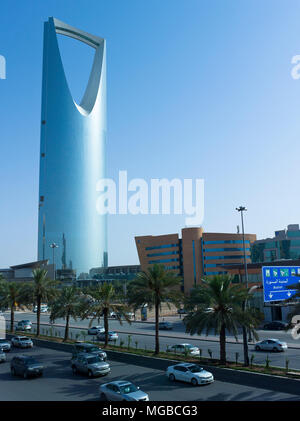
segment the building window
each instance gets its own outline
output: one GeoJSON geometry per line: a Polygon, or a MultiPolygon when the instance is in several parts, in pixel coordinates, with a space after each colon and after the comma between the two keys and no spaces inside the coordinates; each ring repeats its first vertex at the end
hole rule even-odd
{"type": "Polygon", "coordinates": [[[177,244],[169,244],[157,246],[146,247],[145,250],[152,250],[159,249],[168,248],[177,247],[179,246],[178,242],[177,244]]]}

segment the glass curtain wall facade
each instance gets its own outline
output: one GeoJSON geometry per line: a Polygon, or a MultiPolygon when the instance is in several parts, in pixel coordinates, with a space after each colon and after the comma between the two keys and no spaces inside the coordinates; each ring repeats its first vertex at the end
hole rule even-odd
{"type": "Polygon", "coordinates": [[[39,212],[38,241],[38,260],[49,259],[52,264],[54,250],[49,247],[53,243],[59,246],[54,251],[54,258],[57,269],[75,269],[78,276],[87,273],[92,267],[107,266],[107,238],[106,217],[98,214],[96,207],[97,195],[96,186],[99,179],[105,177],[106,110],[106,48],[104,39],[77,29],[54,18],[50,18],[44,25],[44,38],[41,127],[40,158],[39,212]],[[86,90],[80,104],[76,103],[72,97],[66,77],[58,45],[57,34],[68,36],[84,43],[95,49],[93,65],[86,90]]]}

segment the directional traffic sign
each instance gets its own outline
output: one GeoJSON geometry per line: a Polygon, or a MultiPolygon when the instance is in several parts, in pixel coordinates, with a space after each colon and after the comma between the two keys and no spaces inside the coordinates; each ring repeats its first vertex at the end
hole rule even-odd
{"type": "Polygon", "coordinates": [[[300,266],[266,266],[262,268],[262,274],[264,293],[264,302],[279,301],[285,300],[291,298],[296,292],[296,290],[287,289],[288,286],[295,285],[296,283],[300,283],[300,266]]]}

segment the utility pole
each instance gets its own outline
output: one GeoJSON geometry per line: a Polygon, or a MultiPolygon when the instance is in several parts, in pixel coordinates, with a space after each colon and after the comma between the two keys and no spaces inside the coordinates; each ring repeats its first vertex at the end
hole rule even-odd
{"type": "MultiPolygon", "coordinates": [[[[235,209],[241,213],[242,231],[243,246],[244,258],[244,265],[245,275],[246,287],[248,291],[248,277],[247,264],[246,255],[245,242],[244,229],[243,212],[248,210],[245,207],[241,206],[240,207],[235,209]]],[[[244,325],[242,328],[243,339],[244,357],[244,365],[249,367],[248,341],[247,343],[247,331],[244,325]]],[[[243,311],[247,310],[246,309],[247,302],[246,300],[243,304],[243,311]]]]}

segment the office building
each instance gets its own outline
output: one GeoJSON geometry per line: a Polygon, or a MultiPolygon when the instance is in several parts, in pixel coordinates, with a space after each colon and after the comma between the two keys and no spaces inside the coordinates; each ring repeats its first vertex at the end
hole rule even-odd
{"type": "Polygon", "coordinates": [[[106,217],[98,214],[96,207],[98,195],[96,189],[97,181],[105,176],[106,103],[106,48],[104,39],[72,27],[54,18],[49,18],[44,27],[44,42],[40,156],[39,216],[38,235],[38,260],[50,259],[59,270],[75,270],[78,276],[94,267],[107,265],[106,217]],[[66,77],[58,45],[57,35],[71,37],[86,44],[95,50],[94,61],[87,87],[81,102],[77,104],[72,97],[66,77]],[[50,249],[51,243],[56,248],[50,249]]]}
{"type": "MultiPolygon", "coordinates": [[[[139,236],[135,238],[137,250],[142,270],[146,270],[150,266],[156,263],[163,264],[167,270],[170,270],[182,278],[182,290],[188,293],[190,289],[199,284],[203,276],[216,275],[226,273],[224,266],[243,263],[244,259],[243,244],[242,234],[226,233],[205,233],[202,228],[183,228],[181,238],[176,234],[153,236],[139,236]]],[[[256,235],[252,234],[245,234],[245,241],[246,259],[249,264],[251,262],[250,253],[251,244],[256,240],[256,235]]]]}

